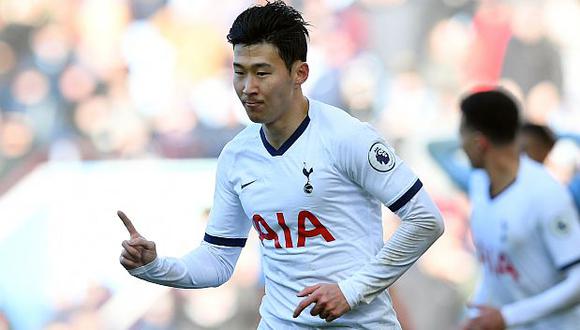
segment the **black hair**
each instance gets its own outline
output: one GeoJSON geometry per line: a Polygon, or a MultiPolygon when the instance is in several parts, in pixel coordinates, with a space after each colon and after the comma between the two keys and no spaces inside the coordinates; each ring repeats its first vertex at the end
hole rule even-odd
{"type": "Polygon", "coordinates": [[[299,60],[305,62],[307,55],[307,39],[309,35],[307,28],[308,24],[297,10],[281,1],[268,2],[262,6],[254,6],[249,8],[244,11],[236,18],[231,27],[227,36],[227,40],[234,46],[239,44],[246,45],[252,45],[265,42],[271,44],[277,48],[279,55],[285,63],[286,67],[290,70],[295,61],[299,60]]]}
{"type": "Polygon", "coordinates": [[[557,139],[556,136],[550,128],[546,126],[525,122],[521,127],[521,133],[527,134],[534,137],[538,139],[539,142],[543,144],[544,147],[551,149],[555,144],[557,139]]]}
{"type": "Polygon", "coordinates": [[[506,91],[499,88],[495,89],[475,92],[468,95],[461,101],[460,106],[464,120],[464,125],[472,129],[480,132],[491,140],[492,144],[502,145],[514,142],[520,125],[519,108],[514,98],[506,91]]]}

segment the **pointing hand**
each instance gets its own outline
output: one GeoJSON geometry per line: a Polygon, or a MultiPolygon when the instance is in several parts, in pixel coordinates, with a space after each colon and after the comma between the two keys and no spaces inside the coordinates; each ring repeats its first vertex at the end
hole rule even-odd
{"type": "Polygon", "coordinates": [[[130,238],[129,240],[125,240],[121,243],[123,248],[119,259],[122,266],[128,270],[143,266],[155,260],[157,256],[155,242],[147,240],[139,234],[128,217],[121,211],[117,211],[117,214],[129,232],[130,238]]]}

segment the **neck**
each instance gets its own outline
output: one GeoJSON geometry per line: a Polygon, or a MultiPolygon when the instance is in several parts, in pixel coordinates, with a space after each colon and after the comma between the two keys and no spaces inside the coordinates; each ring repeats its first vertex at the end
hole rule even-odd
{"type": "Polygon", "coordinates": [[[490,190],[491,196],[495,196],[502,192],[505,189],[516,179],[520,163],[518,150],[516,144],[509,144],[509,145],[498,147],[497,146],[490,148],[484,167],[490,178],[491,185],[490,190]]]}
{"type": "Polygon", "coordinates": [[[285,110],[282,116],[276,120],[270,123],[266,123],[262,125],[265,134],[268,141],[273,147],[277,149],[291,136],[306,117],[308,113],[309,103],[308,99],[302,95],[300,95],[296,102],[292,102],[291,108],[285,110]]]}

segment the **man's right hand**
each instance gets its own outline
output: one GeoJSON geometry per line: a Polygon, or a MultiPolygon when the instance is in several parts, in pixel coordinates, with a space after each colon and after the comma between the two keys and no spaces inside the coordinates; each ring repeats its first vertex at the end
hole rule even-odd
{"type": "Polygon", "coordinates": [[[139,234],[127,216],[121,211],[117,211],[117,214],[127,229],[130,235],[130,239],[122,241],[122,246],[123,248],[119,259],[121,264],[125,269],[130,270],[147,264],[155,260],[157,256],[155,242],[147,240],[139,234]]]}

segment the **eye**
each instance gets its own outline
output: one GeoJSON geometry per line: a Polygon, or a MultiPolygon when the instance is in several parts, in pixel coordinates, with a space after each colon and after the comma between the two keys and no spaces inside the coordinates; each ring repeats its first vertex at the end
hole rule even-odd
{"type": "Polygon", "coordinates": [[[263,77],[271,74],[268,72],[257,72],[256,75],[262,77],[263,77]]]}
{"type": "Polygon", "coordinates": [[[245,73],[241,71],[234,71],[234,74],[238,76],[242,75],[245,73]]]}

